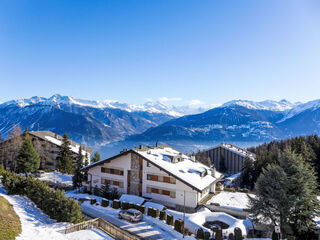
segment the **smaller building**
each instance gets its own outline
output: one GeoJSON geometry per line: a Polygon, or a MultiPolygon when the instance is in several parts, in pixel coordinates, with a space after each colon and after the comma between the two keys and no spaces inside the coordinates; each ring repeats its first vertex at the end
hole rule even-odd
{"type": "Polygon", "coordinates": [[[234,145],[225,143],[221,143],[221,144],[217,146],[204,151],[211,162],[216,168],[219,171],[226,172],[224,173],[230,174],[234,174],[239,172],[242,171],[243,166],[246,159],[253,161],[255,160],[255,154],[234,145]]]}
{"type": "Polygon", "coordinates": [[[123,193],[137,195],[172,208],[179,210],[183,210],[185,205],[187,211],[192,212],[198,206],[199,202],[211,192],[215,192],[216,183],[222,179],[223,175],[218,172],[214,169],[208,167],[198,162],[193,158],[181,153],[169,146],[165,145],[154,147],[141,147],[137,149],[126,150],[115,156],[92,164],[82,169],[88,172],[88,180],[82,184],[91,192],[94,186],[101,187],[105,182],[116,188],[123,193]]]}
{"type": "MultiPolygon", "coordinates": [[[[56,169],[57,160],[56,160],[62,144],[63,137],[53,132],[49,131],[30,131],[29,134],[34,146],[38,153],[40,157],[40,169],[56,169]]],[[[9,139],[5,141],[0,144],[0,163],[4,164],[5,168],[14,169],[15,163],[15,159],[22,144],[23,138],[23,134],[19,135],[20,140],[14,139],[9,139]],[[19,146],[15,145],[21,145],[19,146]]],[[[75,142],[69,139],[70,143],[70,148],[72,152],[74,157],[74,161],[76,161],[76,157],[79,152],[80,145],[82,148],[82,154],[84,157],[84,161],[87,160],[90,164],[90,158],[92,151],[91,149],[85,146],[75,142]]]]}

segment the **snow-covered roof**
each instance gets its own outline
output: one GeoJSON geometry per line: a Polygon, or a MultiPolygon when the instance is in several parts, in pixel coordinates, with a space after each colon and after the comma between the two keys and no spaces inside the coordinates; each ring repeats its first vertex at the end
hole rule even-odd
{"type": "Polygon", "coordinates": [[[212,197],[206,204],[217,203],[222,207],[239,210],[249,209],[249,199],[248,195],[253,198],[256,196],[254,194],[250,194],[238,192],[232,192],[222,191],[222,192],[212,197]]]}
{"type": "MultiPolygon", "coordinates": [[[[30,134],[37,137],[50,142],[58,146],[61,146],[63,137],[57,134],[50,131],[32,131],[28,133],[30,134]]],[[[77,143],[71,140],[69,140],[70,142],[70,148],[72,152],[77,153],[79,152],[80,144],[77,143]]],[[[82,155],[86,155],[87,152],[92,154],[92,150],[90,148],[80,145],[83,147],[82,151],[82,155]]]]}
{"type": "Polygon", "coordinates": [[[247,157],[253,160],[255,160],[256,155],[255,154],[244,149],[236,146],[232,144],[224,143],[222,143],[219,145],[206,150],[207,151],[220,147],[221,147],[228,150],[233,152],[244,157],[247,157]]]}
{"type": "Polygon", "coordinates": [[[134,149],[134,151],[158,167],[159,167],[183,182],[187,183],[199,191],[201,191],[208,187],[214,182],[218,180],[223,175],[215,170],[215,176],[212,176],[212,169],[203,164],[199,162],[194,161],[188,156],[170,147],[156,147],[150,149],[144,150],[134,149]],[[175,162],[175,158],[180,159],[175,162]]]}
{"type": "Polygon", "coordinates": [[[126,194],[122,194],[119,200],[122,202],[124,201],[125,202],[135,204],[140,204],[140,205],[144,203],[145,201],[145,199],[141,197],[134,195],[126,194]]]}

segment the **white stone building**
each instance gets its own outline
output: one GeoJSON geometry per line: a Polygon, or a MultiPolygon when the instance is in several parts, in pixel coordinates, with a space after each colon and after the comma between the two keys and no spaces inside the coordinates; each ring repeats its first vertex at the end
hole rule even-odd
{"type": "Polygon", "coordinates": [[[151,200],[176,209],[182,209],[185,205],[189,211],[197,207],[200,201],[211,192],[215,192],[215,186],[218,181],[222,179],[223,175],[204,165],[168,146],[162,146],[153,148],[145,147],[124,151],[117,155],[107,159],[89,165],[82,169],[88,172],[88,181],[84,182],[84,186],[90,191],[96,186],[100,187],[103,183],[108,183],[113,187],[117,187],[120,192],[128,194],[138,195],[151,200]]]}

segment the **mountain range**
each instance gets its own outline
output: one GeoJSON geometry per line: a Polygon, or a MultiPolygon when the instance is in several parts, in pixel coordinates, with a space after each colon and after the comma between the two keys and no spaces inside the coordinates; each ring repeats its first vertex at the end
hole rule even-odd
{"type": "Polygon", "coordinates": [[[111,100],[97,101],[76,99],[69,96],[63,96],[56,94],[49,98],[39,97],[33,97],[28,99],[14,100],[0,104],[0,133],[5,137],[15,124],[20,125],[23,129],[27,127],[31,130],[50,130],[59,134],[67,132],[71,139],[93,147],[96,147],[119,141],[145,142],[152,141],[182,141],[186,140],[195,142],[204,141],[256,141],[260,142],[307,134],[320,134],[320,100],[316,100],[305,103],[292,103],[285,100],[277,101],[269,100],[263,101],[233,100],[211,109],[201,108],[192,108],[185,106],[169,106],[159,101],[149,101],[142,105],[129,104],[111,100]]]}

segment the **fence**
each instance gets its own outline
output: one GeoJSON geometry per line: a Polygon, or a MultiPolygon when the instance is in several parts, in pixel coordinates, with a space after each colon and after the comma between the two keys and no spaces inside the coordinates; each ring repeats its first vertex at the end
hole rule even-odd
{"type": "Polygon", "coordinates": [[[113,237],[120,240],[139,240],[143,239],[137,236],[133,235],[127,231],[116,226],[100,218],[96,218],[91,220],[90,220],[77,224],[70,226],[65,229],[65,234],[70,233],[77,231],[93,228],[101,229],[112,236],[113,237]]]}

